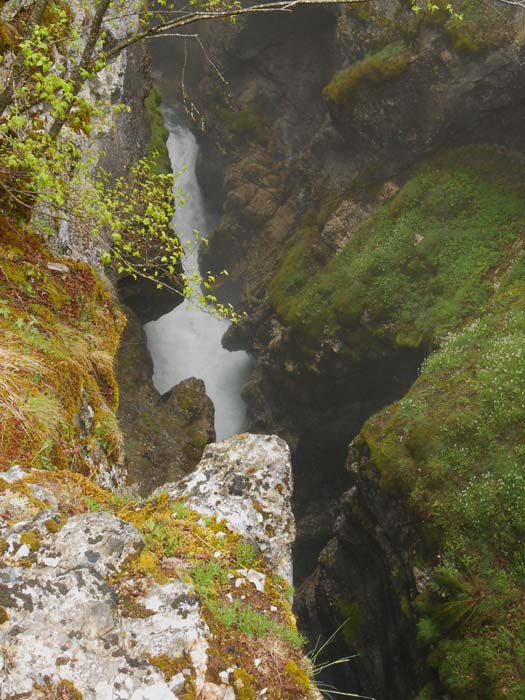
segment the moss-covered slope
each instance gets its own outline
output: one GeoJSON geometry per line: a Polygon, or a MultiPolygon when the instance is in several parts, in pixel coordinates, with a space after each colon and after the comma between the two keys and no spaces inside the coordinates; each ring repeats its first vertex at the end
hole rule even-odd
{"type": "Polygon", "coordinates": [[[67,466],[87,474],[96,471],[99,465],[113,466],[121,463],[121,440],[114,413],[118,400],[118,389],[113,373],[113,359],[124,324],[123,316],[119,313],[106,286],[88,265],[70,260],[62,261],[54,258],[38,236],[6,219],[0,219],[0,332],[2,337],[0,363],[1,374],[0,387],[0,466],[5,469],[16,463],[51,469],[67,466]]]}
{"type": "MultiPolygon", "coordinates": [[[[360,227],[343,249],[327,266],[310,274],[317,255],[318,238],[308,228],[289,249],[271,287],[271,300],[280,317],[303,334],[309,344],[317,345],[323,335],[344,340],[345,350],[353,356],[379,352],[386,346],[430,346],[479,310],[494,292],[495,276],[512,252],[525,221],[525,168],[502,151],[487,147],[473,147],[451,151],[420,168],[393,199],[360,227]]],[[[522,266],[515,264],[513,273],[519,276],[522,266]]]]}
{"type": "MultiPolygon", "coordinates": [[[[525,514],[525,368],[523,339],[525,335],[525,275],[523,241],[525,222],[525,170],[519,158],[492,147],[469,147],[448,152],[421,167],[390,202],[360,228],[332,261],[291,290],[282,276],[274,279],[271,296],[281,317],[303,334],[306,345],[317,349],[327,337],[340,340],[349,365],[400,347],[421,347],[429,353],[415,384],[403,399],[368,420],[353,447],[356,486],[348,527],[366,531],[389,558],[384,539],[401,542],[404,575],[394,566],[391,587],[399,593],[399,609],[417,622],[422,666],[421,700],[446,696],[458,700],[516,700],[525,696],[524,558],[525,514]],[[379,494],[370,490],[377,469],[379,494]]],[[[312,237],[302,239],[285,257],[284,265],[304,264],[312,237]]]]}
{"type": "MultiPolygon", "coordinates": [[[[412,557],[412,565],[429,571],[430,583],[417,600],[420,642],[427,651],[429,666],[453,698],[485,699],[522,698],[525,693],[525,634],[523,592],[525,585],[523,541],[525,534],[525,369],[523,340],[525,332],[525,284],[518,282],[496,295],[484,313],[447,339],[425,363],[418,381],[404,399],[367,422],[356,444],[369,449],[373,465],[379,469],[381,491],[405,502],[409,520],[419,524],[412,537],[419,543],[412,557]]],[[[420,698],[434,698],[431,682],[420,698]]]]}

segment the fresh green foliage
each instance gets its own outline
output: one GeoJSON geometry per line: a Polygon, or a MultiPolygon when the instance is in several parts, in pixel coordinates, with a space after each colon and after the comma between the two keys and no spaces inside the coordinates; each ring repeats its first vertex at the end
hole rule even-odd
{"type": "Polygon", "coordinates": [[[412,7],[415,14],[422,25],[441,26],[444,31],[450,38],[455,48],[467,52],[475,53],[495,48],[503,43],[508,37],[508,22],[511,18],[512,8],[504,3],[479,2],[481,0],[455,0],[451,3],[446,0],[437,0],[425,2],[424,0],[413,0],[412,7]]]}
{"type": "MultiPolygon", "coordinates": [[[[196,272],[187,278],[180,272],[180,262],[183,252],[178,236],[169,229],[175,207],[184,204],[181,190],[175,189],[165,142],[167,134],[159,108],[160,98],[158,90],[153,89],[145,102],[151,123],[151,138],[147,156],[134,165],[124,177],[114,179],[98,167],[99,154],[90,150],[90,138],[101,131],[112,129],[114,112],[126,108],[95,101],[95,94],[81,90],[99,73],[107,68],[104,46],[109,31],[119,24],[122,12],[140,11],[141,2],[133,6],[119,1],[108,3],[98,34],[91,24],[86,40],[82,29],[81,17],[76,17],[68,7],[56,2],[50,2],[40,24],[36,24],[13,49],[18,68],[17,80],[0,94],[8,103],[0,112],[0,190],[3,207],[13,216],[30,217],[45,236],[53,236],[60,221],[67,221],[79,237],[100,236],[101,263],[113,266],[118,274],[146,278],[160,287],[166,287],[219,315],[238,320],[232,306],[219,304],[212,292],[214,277],[202,279],[196,272]]],[[[96,11],[105,6],[103,2],[96,6],[96,11]]],[[[79,12],[90,10],[89,4],[79,12]]],[[[200,239],[195,231],[196,245],[200,239]]]]}
{"type": "Polygon", "coordinates": [[[346,104],[353,98],[360,87],[366,84],[382,83],[399,77],[409,65],[411,60],[411,54],[403,42],[395,42],[388,45],[376,53],[367,55],[363,59],[336,73],[332,79],[323,90],[323,94],[332,102],[339,104],[346,104]]]}

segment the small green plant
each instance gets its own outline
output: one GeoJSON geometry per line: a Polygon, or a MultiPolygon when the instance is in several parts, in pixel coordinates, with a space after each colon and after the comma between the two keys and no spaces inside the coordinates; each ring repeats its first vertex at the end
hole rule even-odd
{"type": "Polygon", "coordinates": [[[103,509],[103,505],[97,500],[93,497],[89,496],[84,496],[82,497],[88,508],[90,512],[99,512],[103,509]]]}
{"type": "Polygon", "coordinates": [[[235,551],[236,566],[244,568],[248,568],[252,567],[258,557],[252,545],[243,541],[239,541],[236,546],[235,551]]]}

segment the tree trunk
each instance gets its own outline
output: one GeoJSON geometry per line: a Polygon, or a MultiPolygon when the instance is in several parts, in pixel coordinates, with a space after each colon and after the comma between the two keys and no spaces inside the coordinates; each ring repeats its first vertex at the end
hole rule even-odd
{"type": "MultiPolygon", "coordinates": [[[[24,59],[23,55],[20,51],[14,62],[11,76],[5,88],[0,94],[0,118],[6,109],[12,102],[16,83],[22,75],[24,71],[24,59]]],[[[27,26],[26,35],[30,36],[34,27],[41,23],[45,10],[50,0],[36,0],[27,26]]]]}

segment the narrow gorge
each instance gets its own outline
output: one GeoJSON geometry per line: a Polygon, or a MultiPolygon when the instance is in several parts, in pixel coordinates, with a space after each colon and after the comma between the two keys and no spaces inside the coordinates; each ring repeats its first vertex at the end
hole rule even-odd
{"type": "MultiPolygon", "coordinates": [[[[137,202],[148,212],[158,190],[151,188],[142,204],[141,178],[175,176],[170,240],[185,247],[180,261],[163,254],[168,277],[157,276],[158,240],[144,255],[151,263],[145,276],[132,263],[100,264],[136,242],[145,212],[123,232],[89,236],[74,216],[24,209],[18,197],[3,195],[0,325],[6,338],[0,359],[2,424],[0,502],[0,698],[175,700],[316,700],[344,695],[387,700],[525,700],[525,552],[525,303],[525,7],[499,0],[414,1],[370,0],[243,13],[233,19],[191,20],[191,30],[169,29],[130,47],[90,82],[88,100],[125,105],[94,138],[71,121],[67,126],[91,165],[90,142],[113,182],[134,182],[133,163],[151,157],[137,184],[122,209],[124,217],[137,202]],[[209,307],[187,298],[172,294],[173,278],[210,276],[209,307]],[[236,307],[235,321],[217,317],[212,301],[236,307]]],[[[8,2],[0,11],[6,85],[18,69],[10,32],[22,32],[34,2],[8,2]]],[[[128,19],[107,19],[108,50],[145,23],[135,5],[128,19]]],[[[188,11],[182,7],[153,3],[152,28],[188,11]]],[[[91,9],[74,6],[81,38],[91,25],[91,9]]],[[[205,4],[202,11],[238,13],[238,6],[205,4]]],[[[15,175],[0,169],[7,194],[15,175]]],[[[32,128],[46,124],[47,101],[32,128]]]]}

